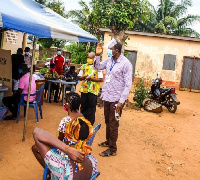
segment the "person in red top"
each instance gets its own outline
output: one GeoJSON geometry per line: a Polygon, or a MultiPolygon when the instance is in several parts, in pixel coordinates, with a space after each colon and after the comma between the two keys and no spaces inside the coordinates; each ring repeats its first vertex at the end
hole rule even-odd
{"type": "Polygon", "coordinates": [[[64,56],[60,55],[63,53],[61,53],[61,49],[58,49],[57,51],[57,55],[54,56],[51,61],[50,64],[55,64],[55,70],[58,74],[59,75],[63,75],[63,71],[65,71],[65,67],[66,63],[64,56]]]}

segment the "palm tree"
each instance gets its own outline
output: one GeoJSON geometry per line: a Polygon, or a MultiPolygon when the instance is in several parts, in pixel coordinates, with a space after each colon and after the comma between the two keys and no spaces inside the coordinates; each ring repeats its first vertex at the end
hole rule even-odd
{"type": "Polygon", "coordinates": [[[191,28],[192,25],[197,22],[200,22],[200,16],[194,15],[188,15],[185,17],[183,16],[187,13],[187,8],[191,6],[192,5],[191,0],[182,0],[180,4],[176,4],[171,0],[160,0],[160,3],[157,10],[151,5],[150,4],[149,10],[151,11],[149,15],[149,22],[145,23],[137,21],[135,28],[134,26],[134,30],[138,30],[148,32],[152,32],[164,34],[169,34],[181,36],[187,36],[200,37],[200,34],[191,28]]]}
{"type": "Polygon", "coordinates": [[[90,18],[91,10],[89,6],[88,7],[87,3],[82,0],[80,1],[79,2],[80,7],[81,5],[81,10],[72,10],[67,13],[68,18],[69,18],[73,19],[71,21],[76,24],[80,26],[83,29],[91,33],[92,34],[96,34],[96,29],[94,27],[92,22],[90,18]]]}

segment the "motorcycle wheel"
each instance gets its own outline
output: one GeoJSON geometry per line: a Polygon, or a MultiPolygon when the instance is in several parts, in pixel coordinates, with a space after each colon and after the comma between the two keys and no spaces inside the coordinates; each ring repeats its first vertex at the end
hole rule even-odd
{"type": "Polygon", "coordinates": [[[169,104],[170,105],[166,106],[169,112],[174,113],[176,112],[177,108],[177,104],[171,97],[169,100],[169,104]]]}

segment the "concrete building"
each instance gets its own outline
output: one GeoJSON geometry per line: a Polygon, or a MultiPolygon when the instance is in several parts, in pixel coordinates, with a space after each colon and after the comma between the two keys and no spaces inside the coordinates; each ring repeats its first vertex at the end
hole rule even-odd
{"type": "MultiPolygon", "coordinates": [[[[196,91],[200,90],[200,39],[198,38],[183,37],[179,36],[165,35],[150,33],[131,31],[125,31],[126,35],[129,37],[127,41],[127,45],[125,48],[125,53],[128,58],[131,62],[133,66],[133,77],[137,72],[139,75],[139,77],[146,77],[148,76],[155,80],[156,74],[158,71],[163,80],[163,85],[169,87],[175,87],[179,89],[196,91]]],[[[108,29],[100,29],[104,34],[104,44],[107,44],[111,39],[111,31],[108,29]]],[[[107,58],[106,50],[105,48],[103,55],[103,59],[107,58]]]]}
{"type": "Polygon", "coordinates": [[[0,48],[6,50],[11,50],[11,54],[15,54],[16,53],[18,48],[22,48],[23,39],[24,35],[24,33],[19,32],[11,30],[7,30],[9,31],[4,31],[1,33],[1,37],[0,40],[1,44],[0,48]]]}

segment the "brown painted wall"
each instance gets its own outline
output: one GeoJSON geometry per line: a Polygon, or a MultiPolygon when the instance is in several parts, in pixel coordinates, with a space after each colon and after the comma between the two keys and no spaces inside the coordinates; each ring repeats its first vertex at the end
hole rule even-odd
{"type": "MultiPolygon", "coordinates": [[[[3,78],[7,80],[5,82],[4,80],[4,85],[8,87],[9,90],[6,92],[4,92],[4,96],[11,96],[12,94],[12,74],[11,57],[11,52],[10,50],[6,50],[0,49],[0,57],[1,61],[0,66],[0,78],[3,78]]],[[[0,83],[2,82],[0,79],[0,83]]]]}

